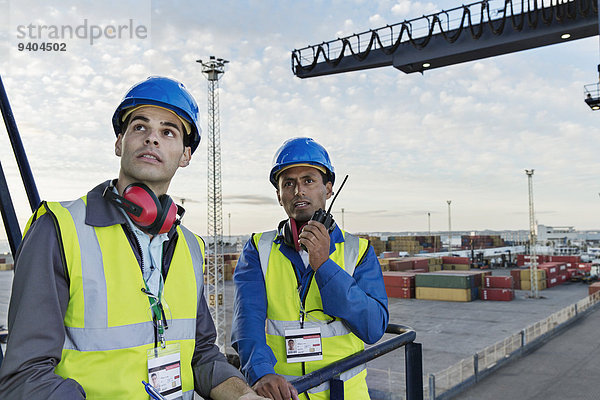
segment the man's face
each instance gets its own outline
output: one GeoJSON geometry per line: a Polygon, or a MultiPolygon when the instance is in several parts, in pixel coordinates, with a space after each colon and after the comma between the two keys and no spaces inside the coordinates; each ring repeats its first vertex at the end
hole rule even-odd
{"type": "Polygon", "coordinates": [[[290,168],[282,172],[278,178],[278,184],[277,195],[279,203],[284,209],[289,218],[293,218],[299,222],[307,222],[319,208],[325,209],[326,200],[330,198],[332,194],[332,186],[331,182],[323,183],[323,179],[320,171],[315,168],[304,166],[300,166],[290,168]]]}
{"type": "Polygon", "coordinates": [[[160,108],[148,106],[136,110],[130,115],[128,125],[125,132],[119,135],[115,144],[115,154],[121,158],[121,166],[118,183],[121,190],[133,182],[141,182],[146,184],[158,195],[166,193],[170,182],[178,167],[184,167],[188,165],[191,158],[191,149],[183,145],[184,134],[181,121],[171,112],[160,108]]]}

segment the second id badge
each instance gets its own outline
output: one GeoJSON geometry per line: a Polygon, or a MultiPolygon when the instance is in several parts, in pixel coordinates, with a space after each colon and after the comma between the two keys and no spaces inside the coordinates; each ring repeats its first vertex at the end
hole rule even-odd
{"type": "Polygon", "coordinates": [[[289,363],[312,361],[323,360],[321,337],[320,327],[309,327],[311,328],[293,329],[285,329],[285,341],[287,361],[289,363]]]}
{"type": "Polygon", "coordinates": [[[148,365],[148,381],[165,399],[170,400],[180,398],[182,394],[181,367],[180,358],[180,343],[168,344],[165,348],[152,348],[147,351],[148,365]]]}

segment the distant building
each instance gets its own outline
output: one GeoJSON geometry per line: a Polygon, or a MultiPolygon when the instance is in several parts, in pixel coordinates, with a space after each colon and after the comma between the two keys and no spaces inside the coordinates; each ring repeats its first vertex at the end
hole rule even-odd
{"type": "Polygon", "coordinates": [[[555,246],[562,246],[569,245],[572,241],[576,241],[580,239],[579,233],[575,230],[573,226],[564,226],[554,227],[538,224],[537,235],[537,242],[545,245],[552,244],[555,246]]]}

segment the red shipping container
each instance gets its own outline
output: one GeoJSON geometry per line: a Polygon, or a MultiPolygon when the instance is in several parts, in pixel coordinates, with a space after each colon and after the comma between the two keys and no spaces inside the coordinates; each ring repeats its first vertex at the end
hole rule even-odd
{"type": "Polygon", "coordinates": [[[481,297],[480,295],[481,300],[504,301],[510,301],[514,299],[514,290],[510,289],[502,288],[485,288],[481,290],[481,297]]]}
{"type": "Polygon", "coordinates": [[[415,298],[415,288],[387,287],[386,286],[386,290],[388,297],[393,298],[415,298]]]}
{"type": "Polygon", "coordinates": [[[558,276],[559,283],[563,283],[567,281],[569,278],[566,273],[562,274],[558,276]]]}
{"type": "Polygon", "coordinates": [[[558,270],[557,266],[553,263],[543,263],[538,266],[538,269],[542,269],[546,271],[546,277],[549,278],[556,277],[558,274],[558,270]]]}
{"type": "Polygon", "coordinates": [[[510,271],[511,276],[513,277],[513,281],[517,282],[521,280],[520,278],[521,272],[521,270],[519,269],[514,269],[510,271]]]}
{"type": "Polygon", "coordinates": [[[521,281],[519,280],[515,280],[514,283],[514,289],[517,290],[521,290],[521,281]]]}
{"type": "Polygon", "coordinates": [[[566,271],[569,266],[570,268],[571,264],[569,263],[562,263],[557,266],[560,274],[560,271],[566,271]]]}
{"type": "Polygon", "coordinates": [[[414,273],[401,272],[391,271],[383,272],[384,283],[386,287],[398,287],[405,288],[414,287],[415,277],[414,273]]]}
{"type": "Polygon", "coordinates": [[[547,278],[547,288],[548,288],[556,286],[560,283],[557,277],[553,277],[551,278],[547,278]]]}
{"type": "MultiPolygon", "coordinates": [[[[517,264],[518,266],[522,266],[529,265],[531,261],[531,256],[529,255],[523,255],[519,254],[521,255],[517,255],[517,264]]],[[[537,255],[537,260],[538,264],[540,264],[548,261],[549,256],[541,255],[537,255]]]]}
{"type": "Polygon", "coordinates": [[[460,264],[467,265],[471,264],[470,258],[466,257],[465,257],[443,256],[442,259],[442,263],[445,264],[460,264]]]}
{"type": "Polygon", "coordinates": [[[553,262],[578,263],[581,261],[579,256],[547,256],[548,260],[546,261],[553,262]]]}
{"type": "Polygon", "coordinates": [[[390,271],[404,271],[408,270],[413,269],[413,262],[410,260],[392,260],[394,261],[389,261],[389,267],[390,271]]]}
{"type": "Polygon", "coordinates": [[[591,284],[590,284],[588,288],[588,294],[591,295],[596,292],[600,291],[600,282],[595,282],[591,284]]]}
{"type": "Polygon", "coordinates": [[[512,276],[484,276],[484,288],[503,288],[514,289],[514,280],[512,276]]]}

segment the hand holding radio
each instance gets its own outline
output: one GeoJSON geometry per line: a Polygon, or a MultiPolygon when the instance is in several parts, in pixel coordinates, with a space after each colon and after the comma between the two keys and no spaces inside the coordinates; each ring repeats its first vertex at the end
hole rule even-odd
{"type": "Polygon", "coordinates": [[[336,224],[331,213],[332,206],[348,178],[347,174],[333,199],[326,213],[321,207],[313,215],[308,223],[304,227],[298,237],[299,241],[300,247],[309,253],[309,262],[312,268],[316,271],[329,257],[330,234],[335,229],[336,224]],[[324,229],[317,224],[311,222],[315,221],[324,226],[324,229]]]}
{"type": "Polygon", "coordinates": [[[298,241],[301,246],[307,249],[310,267],[315,271],[329,258],[330,238],[329,233],[323,224],[315,220],[311,220],[303,227],[302,231],[299,235],[298,241]]]}

